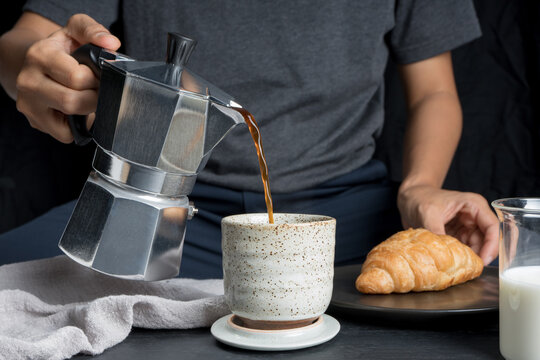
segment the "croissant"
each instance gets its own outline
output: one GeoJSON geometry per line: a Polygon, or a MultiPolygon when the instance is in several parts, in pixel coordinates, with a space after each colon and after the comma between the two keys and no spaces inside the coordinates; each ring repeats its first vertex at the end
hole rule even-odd
{"type": "Polygon", "coordinates": [[[356,280],[355,285],[358,291],[368,294],[381,294],[414,292],[443,290],[451,286],[462,283],[480,276],[483,269],[483,263],[479,256],[474,253],[471,248],[452,237],[447,235],[437,235],[425,229],[410,229],[395,234],[372,249],[369,253],[362,267],[361,273],[356,280]]]}

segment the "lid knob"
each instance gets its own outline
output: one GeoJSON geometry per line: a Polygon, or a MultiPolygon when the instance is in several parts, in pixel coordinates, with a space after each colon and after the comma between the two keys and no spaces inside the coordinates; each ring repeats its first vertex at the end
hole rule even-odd
{"type": "Polygon", "coordinates": [[[187,63],[192,52],[197,42],[193,39],[177,33],[168,33],[167,50],[167,55],[166,62],[170,64],[174,64],[176,66],[183,67],[187,63]]]}

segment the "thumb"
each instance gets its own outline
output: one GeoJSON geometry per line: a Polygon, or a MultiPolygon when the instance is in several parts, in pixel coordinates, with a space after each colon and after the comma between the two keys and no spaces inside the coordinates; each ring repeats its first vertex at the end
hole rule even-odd
{"type": "Polygon", "coordinates": [[[119,39],[111,34],[105,27],[97,22],[89,16],[84,14],[76,14],[70,18],[65,28],[67,35],[69,36],[81,45],[89,43],[111,50],[117,50],[121,44],[119,39]]]}
{"type": "Polygon", "coordinates": [[[446,234],[445,229],[445,225],[442,219],[442,217],[440,217],[433,215],[428,215],[424,218],[423,222],[423,226],[428,230],[436,234],[442,235],[446,234]]]}

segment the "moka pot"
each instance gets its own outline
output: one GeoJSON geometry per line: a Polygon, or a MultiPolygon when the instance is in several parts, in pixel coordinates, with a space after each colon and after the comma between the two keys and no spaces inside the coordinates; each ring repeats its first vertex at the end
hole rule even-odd
{"type": "Polygon", "coordinates": [[[79,62],[89,65],[100,80],[99,95],[95,121],[91,133],[87,130],[85,117],[73,116],[68,118],[76,143],[83,144],[93,139],[97,146],[90,174],[60,241],[59,246],[70,258],[83,265],[106,274],[127,279],[157,280],[175,277],[179,272],[183,245],[187,222],[197,212],[187,197],[192,191],[198,173],[203,169],[213,149],[233,127],[244,122],[243,116],[232,108],[238,106],[229,95],[187,69],[185,65],[196,42],[181,35],[169,33],[166,62],[137,61],[121,54],[90,45],[79,48],[73,55],[79,62]]]}

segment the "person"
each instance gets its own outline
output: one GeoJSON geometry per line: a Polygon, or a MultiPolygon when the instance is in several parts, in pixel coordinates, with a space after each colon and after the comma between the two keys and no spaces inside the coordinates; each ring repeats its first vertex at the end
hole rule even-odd
{"type": "MultiPolygon", "coordinates": [[[[442,185],[461,134],[462,116],[452,71],[451,50],[481,35],[472,3],[468,1],[430,0],[372,1],[298,1],[256,2],[248,1],[166,2],[158,3],[141,0],[127,2],[98,0],[89,3],[81,1],[28,0],[24,13],[15,26],[0,39],[0,81],[32,126],[67,144],[73,140],[65,114],[92,114],[96,107],[99,82],[87,66],[78,64],[70,54],[82,44],[90,43],[112,50],[119,50],[138,60],[159,60],[164,58],[167,32],[179,32],[199,40],[188,67],[234,96],[259,122],[267,158],[276,211],[326,214],[337,218],[336,265],[360,261],[374,245],[402,227],[424,227],[434,232],[451,234],[470,246],[488,265],[498,254],[498,223],[486,200],[478,194],[445,190],[442,185]],[[375,141],[383,125],[383,74],[389,55],[397,62],[403,79],[410,114],[403,148],[403,180],[397,191],[387,180],[384,163],[373,159],[375,141]],[[123,43],[107,29],[117,20],[122,24],[123,43]]],[[[249,134],[245,129],[236,128],[214,151],[190,196],[199,209],[199,214],[188,223],[181,273],[191,277],[217,277],[221,275],[220,234],[219,225],[221,217],[233,213],[266,211],[257,160],[249,134]]],[[[56,244],[74,205],[70,203],[0,237],[0,263],[59,254],[56,244]]]]}

